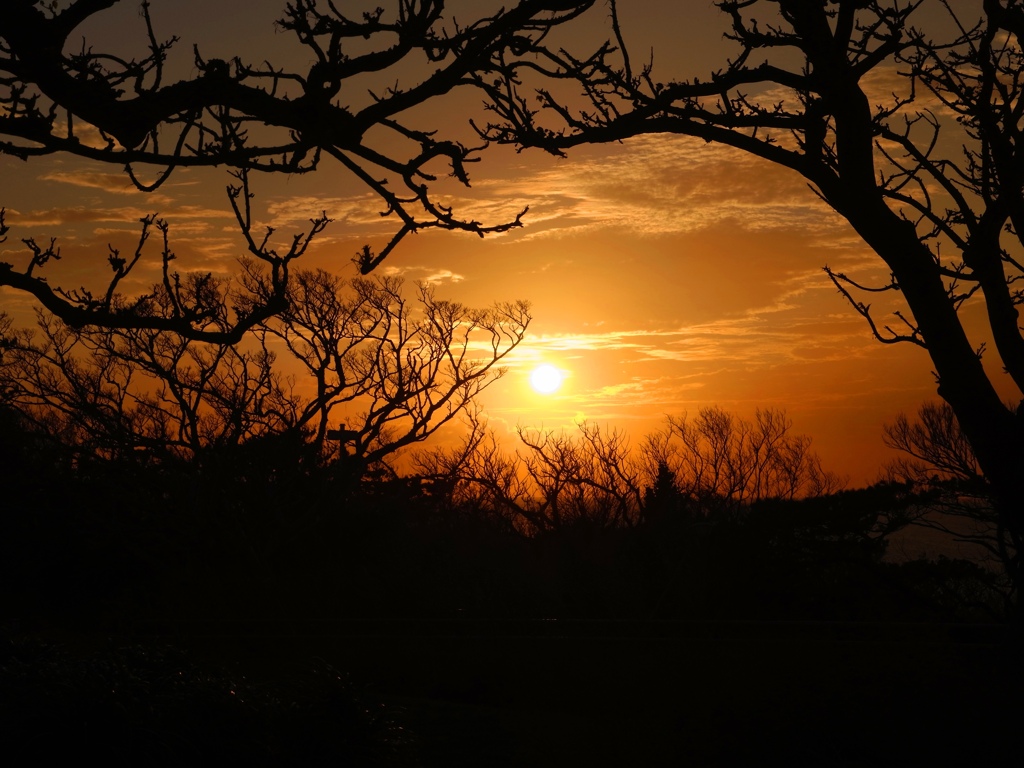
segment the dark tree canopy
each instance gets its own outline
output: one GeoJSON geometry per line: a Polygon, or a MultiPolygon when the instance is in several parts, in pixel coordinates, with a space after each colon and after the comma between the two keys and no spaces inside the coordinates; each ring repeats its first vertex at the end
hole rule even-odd
{"type": "MultiPolygon", "coordinates": [[[[214,342],[239,340],[244,332],[285,308],[288,271],[312,238],[330,222],[325,215],[313,216],[310,232],[295,236],[291,247],[280,253],[252,228],[247,182],[249,172],[300,174],[315,170],[329,157],[381,198],[382,214],[396,220],[394,235],[378,253],[366,246],[356,259],[363,274],[377,266],[407,234],[431,228],[469,231],[480,235],[519,226],[519,217],[490,225],[466,218],[432,198],[430,187],[442,166],[460,183],[469,185],[466,167],[478,149],[438,136],[432,127],[413,126],[407,112],[495,70],[506,48],[529,48],[551,29],[577,16],[591,4],[550,0],[526,0],[464,25],[444,16],[443,0],[402,0],[363,13],[335,3],[300,0],[287,3],[277,26],[295,36],[304,70],[259,61],[260,51],[240,51],[232,60],[206,59],[195,46],[191,78],[170,81],[170,56],[189,42],[160,38],[148,0],[141,2],[148,54],[130,60],[82,41],[80,28],[122,0],[74,0],[53,3],[34,0],[10,0],[0,15],[0,153],[24,159],[60,152],[122,167],[141,190],[157,189],[178,167],[219,166],[233,169],[241,182],[227,188],[250,254],[265,263],[272,274],[272,291],[225,324],[225,304],[176,293],[168,274],[169,248],[164,249],[165,285],[156,291],[169,300],[170,314],[156,315],[150,296],[131,302],[119,298],[117,288],[139,259],[109,255],[113,276],[103,296],[54,287],[39,273],[60,251],[30,242],[31,257],[24,269],[0,263],[0,285],[26,291],[71,325],[159,328],[214,342]],[[375,77],[386,85],[359,104],[348,84],[359,77],[375,77]]],[[[143,220],[141,247],[159,220],[143,220]]],[[[9,231],[0,217],[0,239],[9,231]]]]}
{"type": "Polygon", "coordinates": [[[984,0],[981,19],[964,19],[962,6],[946,3],[846,0],[727,0],[717,3],[738,56],[695,78],[673,80],[630,57],[612,1],[612,42],[585,56],[541,46],[507,64],[502,81],[476,78],[489,95],[494,118],[481,132],[489,140],[561,154],[586,143],[618,141],[646,133],[679,134],[731,146],[802,174],[816,194],[843,217],[890,269],[887,283],[871,287],[825,267],[829,277],[882,343],[911,343],[925,348],[933,361],[940,396],[950,404],[1002,508],[1006,524],[1020,532],[1024,527],[1019,504],[1024,466],[1024,418],[1016,404],[1005,404],[981,358],[986,350],[970,340],[961,312],[973,298],[983,300],[997,361],[991,367],[1005,369],[1019,393],[1024,393],[1024,343],[1019,316],[1024,228],[1024,4],[1018,0],[984,0]],[[858,297],[864,292],[898,292],[907,308],[890,327],[872,314],[871,305],[858,297]],[[949,37],[935,40],[917,26],[924,10],[945,13],[949,37]],[[868,81],[875,77],[901,84],[878,97],[868,81]],[[558,96],[567,80],[582,89],[576,101],[558,96]]]}

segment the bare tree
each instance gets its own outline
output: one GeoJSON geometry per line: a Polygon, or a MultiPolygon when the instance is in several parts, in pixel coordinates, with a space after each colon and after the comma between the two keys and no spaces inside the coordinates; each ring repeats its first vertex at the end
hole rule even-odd
{"type": "Polygon", "coordinates": [[[416,468],[424,476],[444,486],[453,503],[475,507],[477,511],[507,522],[510,528],[526,535],[585,526],[603,528],[627,527],[638,523],[642,493],[641,478],[624,434],[584,423],[579,425],[578,434],[521,428],[517,431],[522,448],[512,452],[502,448],[502,442],[477,418],[473,418],[466,436],[457,448],[419,454],[416,468]]]}
{"type": "Polygon", "coordinates": [[[0,15],[0,154],[26,159],[58,152],[127,169],[128,176],[140,190],[158,189],[177,168],[219,166],[236,169],[243,184],[228,188],[249,251],[273,273],[272,292],[224,327],[210,328],[211,315],[227,312],[228,306],[180,305],[170,317],[155,317],[146,311],[148,297],[125,300],[117,292],[139,261],[156,217],[144,219],[139,249],[131,258],[108,254],[113,275],[102,291],[54,286],[43,275],[47,263],[61,256],[54,241],[42,246],[26,238],[27,259],[23,268],[0,262],[0,284],[30,293],[48,310],[70,324],[173,330],[186,337],[219,343],[239,340],[245,332],[285,307],[289,265],[328,221],[326,215],[313,216],[310,231],[296,237],[282,253],[251,231],[247,172],[298,174],[315,171],[327,156],[380,198],[384,214],[395,219],[395,233],[378,252],[365,245],[355,259],[364,274],[380,263],[406,235],[431,228],[468,231],[480,235],[519,226],[519,216],[490,226],[458,215],[429,193],[441,165],[459,182],[468,186],[467,166],[477,150],[407,123],[409,109],[449,93],[490,69],[505,47],[518,47],[578,15],[582,8],[562,0],[529,0],[461,25],[445,17],[443,0],[396,0],[390,13],[371,5],[365,12],[315,0],[287,2],[278,28],[295,35],[305,70],[249,62],[258,52],[241,52],[231,60],[207,59],[194,47],[189,78],[170,82],[178,39],[159,39],[150,0],[142,0],[140,33],[148,51],[140,58],[129,58],[114,50],[98,50],[79,38],[82,24],[100,18],[121,0],[9,0],[0,15]],[[367,76],[378,85],[375,91],[349,85],[367,76]]]}
{"type": "Polygon", "coordinates": [[[782,411],[770,409],[757,411],[753,422],[737,418],[718,407],[702,408],[695,418],[669,417],[665,428],[646,438],[643,454],[648,478],[656,478],[663,467],[671,474],[676,488],[693,502],[694,508],[706,514],[740,507],[756,500],[804,498],[827,495],[841,489],[846,484],[840,477],[823,469],[820,459],[811,449],[811,440],[808,436],[791,434],[791,423],[782,411]]]}
{"type": "Polygon", "coordinates": [[[1019,392],[1024,392],[1024,342],[1018,317],[1024,268],[1018,257],[1024,234],[1024,51],[1024,4],[1019,0],[985,0],[980,21],[958,18],[951,3],[942,2],[956,31],[947,39],[934,40],[914,26],[922,2],[835,0],[724,0],[718,3],[738,54],[719,68],[685,80],[657,77],[650,65],[636,66],[624,42],[614,0],[610,0],[613,42],[583,57],[540,44],[503,59],[504,78],[477,77],[478,85],[487,92],[494,119],[480,131],[487,139],[560,154],[585,143],[619,141],[644,133],[675,133],[731,146],[801,174],[819,197],[844,217],[891,271],[891,280],[880,286],[865,285],[825,267],[828,275],[882,343],[910,343],[925,348],[934,363],[939,395],[950,405],[991,488],[1006,527],[1024,533],[1024,513],[1019,502],[1024,471],[1024,418],[1019,407],[1007,407],[981,362],[984,350],[971,343],[959,313],[974,296],[983,300],[997,356],[1019,392]],[[910,312],[900,312],[891,326],[873,316],[870,305],[856,297],[864,291],[899,293],[910,312]],[[889,72],[903,79],[901,92],[877,98],[868,93],[868,75],[889,72]],[[551,81],[577,83],[583,103],[560,99],[551,81]],[[937,100],[951,117],[928,107],[937,100]]]}
{"type": "MultiPolygon", "coordinates": [[[[308,293],[278,320],[264,325],[266,333],[283,338],[292,352],[310,371],[317,382],[318,394],[305,408],[299,423],[317,422],[317,436],[323,436],[331,409],[346,401],[358,406],[351,445],[354,456],[367,465],[377,463],[396,451],[426,439],[472,405],[479,394],[505,373],[500,362],[523,341],[531,318],[527,302],[501,303],[482,311],[439,299],[431,286],[419,285],[415,303],[403,298],[401,281],[391,277],[352,282],[358,305],[332,325],[321,308],[333,306],[327,290],[320,295],[308,293]]],[[[307,287],[329,288],[333,280],[324,273],[314,273],[300,282],[307,287]]]]}
{"type": "Polygon", "coordinates": [[[541,514],[551,529],[583,524],[601,527],[627,527],[638,523],[642,496],[642,478],[639,465],[634,461],[626,435],[618,430],[603,429],[598,424],[579,423],[577,435],[519,428],[519,439],[525,449],[521,457],[523,466],[534,489],[535,513],[541,514]]]}
{"type": "Polygon", "coordinates": [[[296,425],[295,407],[279,376],[272,371],[273,356],[266,349],[242,350],[234,346],[191,343],[174,334],[143,330],[73,329],[51,315],[40,313],[37,334],[24,329],[6,336],[8,365],[3,370],[4,385],[10,394],[7,402],[25,417],[81,454],[124,459],[140,451],[159,458],[195,457],[208,448],[232,446],[265,434],[280,433],[296,425]]]}
{"type": "MultiPolygon", "coordinates": [[[[323,272],[298,272],[289,290],[289,305],[280,317],[263,322],[248,346],[192,341],[172,332],[149,329],[73,328],[49,314],[39,313],[39,341],[29,331],[12,329],[9,319],[0,316],[0,388],[6,403],[81,450],[125,457],[139,450],[196,458],[211,448],[237,445],[263,436],[313,429],[313,443],[322,450],[330,421],[339,407],[348,407],[351,440],[345,451],[351,467],[358,472],[427,437],[471,406],[475,398],[504,372],[499,363],[523,340],[530,320],[527,303],[499,304],[489,310],[476,310],[438,299],[431,288],[421,285],[414,302],[403,297],[401,281],[393,278],[357,279],[351,286],[323,272]],[[302,365],[316,384],[313,396],[302,398],[275,365],[274,341],[282,341],[288,355],[302,365]]],[[[268,290],[267,277],[250,265],[247,279],[253,291],[268,290]]],[[[189,291],[217,289],[196,277],[189,291]]],[[[154,301],[173,301],[158,285],[154,301]]]]}
{"type": "Polygon", "coordinates": [[[918,411],[916,420],[912,421],[903,413],[884,427],[885,444],[906,454],[890,462],[886,468],[887,477],[910,485],[922,493],[924,502],[912,521],[917,525],[937,530],[956,540],[981,549],[1001,571],[1006,581],[1002,586],[1011,601],[1020,581],[1022,542],[1015,531],[1006,527],[992,504],[991,489],[950,406],[945,403],[925,403],[918,411]]]}
{"type": "Polygon", "coordinates": [[[418,453],[415,458],[415,468],[418,474],[430,482],[434,492],[442,496],[451,508],[468,507],[474,514],[486,516],[505,530],[526,534],[546,530],[550,527],[544,515],[534,512],[534,490],[519,455],[507,451],[504,444],[492,430],[488,429],[479,412],[469,411],[465,420],[467,428],[462,440],[455,448],[430,450],[418,453]]]}
{"type": "Polygon", "coordinates": [[[444,480],[454,501],[475,506],[492,515],[508,520],[517,531],[533,533],[579,526],[622,528],[644,523],[653,504],[664,507],[667,495],[684,502],[687,509],[674,512],[706,517],[738,512],[756,501],[825,496],[841,489],[845,482],[821,468],[820,460],[810,449],[810,438],[790,434],[790,423],[781,411],[760,411],[752,424],[716,408],[707,408],[691,421],[685,417],[670,417],[665,428],[644,438],[637,448],[631,446],[625,433],[582,422],[576,432],[518,429],[521,448],[514,452],[502,451],[499,440],[474,418],[460,447],[420,454],[417,469],[427,477],[444,480]]]}

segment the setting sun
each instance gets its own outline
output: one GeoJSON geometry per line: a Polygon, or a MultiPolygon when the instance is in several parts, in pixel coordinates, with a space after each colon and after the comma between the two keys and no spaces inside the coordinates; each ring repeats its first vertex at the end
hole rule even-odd
{"type": "Polygon", "coordinates": [[[561,385],[563,378],[562,372],[554,366],[549,364],[543,364],[534,369],[530,376],[530,383],[534,390],[542,394],[550,394],[558,390],[561,385]]]}

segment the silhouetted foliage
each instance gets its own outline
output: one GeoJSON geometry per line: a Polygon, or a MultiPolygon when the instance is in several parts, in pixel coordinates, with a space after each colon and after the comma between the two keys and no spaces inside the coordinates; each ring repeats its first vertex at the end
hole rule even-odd
{"type": "Polygon", "coordinates": [[[762,498],[729,507],[703,509],[682,493],[666,468],[637,488],[646,506],[621,519],[615,495],[590,496],[586,507],[576,507],[578,488],[560,505],[587,515],[538,529],[493,502],[501,496],[473,495],[484,483],[417,477],[366,479],[356,485],[337,465],[319,463],[308,442],[295,432],[220,450],[205,463],[94,456],[75,458],[12,411],[5,412],[3,446],[12,448],[0,469],[0,481],[21,504],[10,506],[2,517],[3,577],[22,588],[4,592],[5,615],[29,622],[118,627],[136,621],[401,617],[686,619],[705,618],[906,618],[975,617],[992,609],[983,572],[891,562],[884,557],[886,536],[909,519],[917,498],[901,484],[800,499],[762,498]]]}
{"type": "Polygon", "coordinates": [[[656,524],[668,520],[684,520],[690,515],[692,501],[680,490],[675,474],[665,459],[657,459],[655,475],[650,485],[643,492],[643,515],[646,522],[656,524]]]}

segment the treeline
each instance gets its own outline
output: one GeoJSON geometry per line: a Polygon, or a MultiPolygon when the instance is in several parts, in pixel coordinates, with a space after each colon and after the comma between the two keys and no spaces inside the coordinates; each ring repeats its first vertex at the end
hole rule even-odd
{"type": "MultiPolygon", "coordinates": [[[[297,272],[290,281],[288,310],[260,324],[244,345],[197,342],[152,329],[72,328],[42,313],[33,332],[0,315],[0,476],[6,502],[0,537],[7,590],[8,617],[109,622],[140,619],[431,617],[653,619],[991,619],[1006,616],[1015,602],[1019,552],[985,502],[986,486],[948,411],[925,407],[916,423],[901,417],[885,433],[908,458],[892,466],[889,480],[866,489],[844,490],[845,480],[823,468],[807,437],[793,434],[784,412],[763,409],[750,422],[713,407],[667,420],[663,428],[633,443],[622,433],[583,423],[575,433],[521,429],[515,446],[489,432],[477,409],[477,396],[503,373],[499,363],[523,340],[531,316],[524,302],[476,310],[439,299],[425,286],[410,301],[396,279],[343,281],[322,272],[297,272]],[[884,556],[892,533],[921,522],[971,540],[990,554],[996,567],[965,561],[895,563],[884,556]],[[453,448],[412,451],[458,416],[467,424],[464,440],[453,448]],[[282,354],[308,377],[304,383],[279,373],[282,354]],[[348,424],[329,440],[342,412],[348,424]]],[[[177,304],[225,303],[230,289],[207,279],[190,278],[153,289],[154,312],[172,315],[177,304]]],[[[246,274],[246,294],[259,295],[265,277],[251,264],[246,274]]]]}
{"type": "Polygon", "coordinates": [[[5,583],[19,586],[5,592],[5,615],[34,624],[63,623],[109,626],[151,621],[398,618],[595,619],[719,619],[932,620],[993,619],[1005,609],[997,575],[967,561],[893,563],[885,559],[888,534],[908,523],[922,500],[905,485],[892,483],[801,498],[698,499],[677,483],[664,463],[626,515],[611,495],[595,495],[583,504],[585,490],[567,483],[562,492],[520,503],[527,514],[519,517],[472,491],[480,479],[354,477],[343,461],[323,462],[311,444],[292,433],[255,439],[194,462],[75,456],[8,409],[3,412],[2,482],[8,501],[0,536],[5,583]]]}

